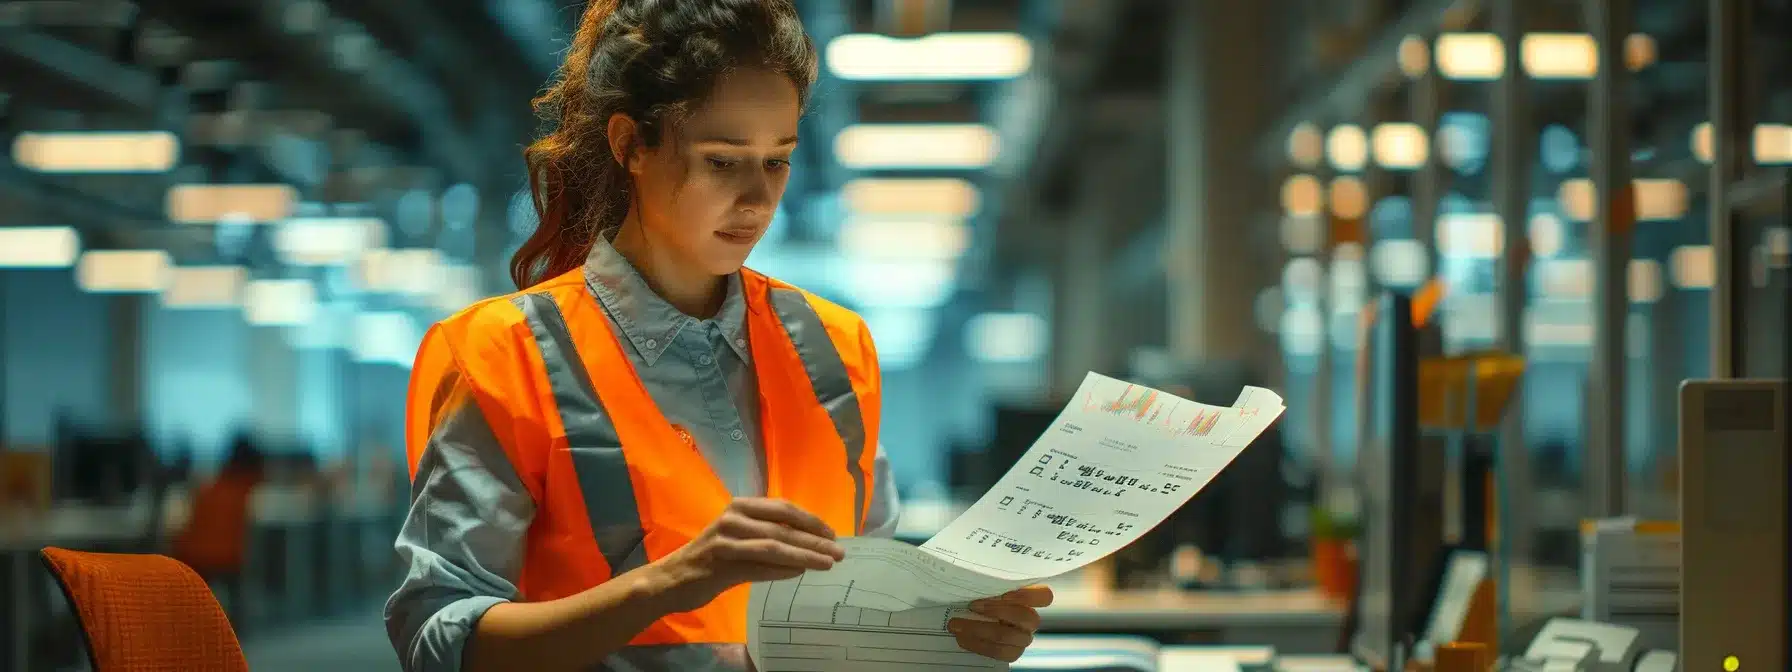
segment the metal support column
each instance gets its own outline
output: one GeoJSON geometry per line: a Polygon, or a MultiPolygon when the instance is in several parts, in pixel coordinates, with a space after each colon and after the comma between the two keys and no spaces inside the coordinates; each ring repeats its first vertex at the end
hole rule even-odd
{"type": "Polygon", "coordinates": [[[1751,143],[1752,126],[1746,104],[1747,33],[1745,29],[1749,3],[1745,0],[1710,0],[1709,67],[1709,105],[1714,158],[1708,178],[1709,239],[1713,252],[1715,275],[1710,297],[1711,377],[1726,378],[1742,375],[1744,351],[1739,342],[1744,329],[1737,323],[1744,315],[1735,275],[1748,269],[1736,263],[1735,218],[1728,197],[1731,185],[1740,180],[1751,143]]]}
{"type": "Polygon", "coordinates": [[[1626,511],[1625,485],[1627,463],[1625,458],[1624,381],[1627,366],[1626,323],[1629,308],[1628,279],[1636,205],[1630,170],[1629,74],[1624,55],[1624,42],[1632,23],[1630,0],[1604,0],[1588,4],[1589,21],[1598,51],[1598,73],[1591,85],[1590,119],[1593,181],[1599,202],[1589,230],[1594,270],[1594,342],[1589,374],[1589,411],[1583,468],[1586,481],[1587,516],[1597,518],[1621,515],[1626,511]]]}
{"type": "MultiPolygon", "coordinates": [[[[1528,287],[1525,276],[1531,255],[1528,226],[1532,189],[1530,169],[1535,162],[1536,134],[1529,108],[1529,82],[1523,70],[1520,47],[1526,28],[1526,0],[1508,0],[1494,3],[1492,20],[1494,31],[1506,47],[1503,74],[1496,87],[1493,104],[1492,188],[1495,208],[1501,220],[1504,245],[1499,261],[1497,339],[1499,349],[1521,356],[1525,353],[1523,329],[1528,287]]],[[[1500,632],[1509,631],[1511,560],[1529,555],[1530,526],[1525,496],[1531,479],[1528,449],[1525,440],[1521,383],[1515,390],[1501,427],[1495,461],[1497,536],[1492,539],[1500,632]]]]}
{"type": "MultiPolygon", "coordinates": [[[[1448,177],[1437,147],[1428,147],[1425,159],[1411,179],[1410,190],[1413,236],[1425,249],[1425,275],[1427,279],[1440,278],[1442,257],[1437,246],[1436,225],[1448,177]]],[[[1411,85],[1408,104],[1411,120],[1422,128],[1429,143],[1434,144],[1441,121],[1446,82],[1436,67],[1431,67],[1411,85]]],[[[1418,342],[1420,357],[1442,355],[1441,329],[1432,327],[1420,331],[1418,342]]],[[[1434,46],[1437,41],[1437,33],[1426,35],[1426,42],[1434,46]]],[[[1441,305],[1432,310],[1441,310],[1441,305]]]]}

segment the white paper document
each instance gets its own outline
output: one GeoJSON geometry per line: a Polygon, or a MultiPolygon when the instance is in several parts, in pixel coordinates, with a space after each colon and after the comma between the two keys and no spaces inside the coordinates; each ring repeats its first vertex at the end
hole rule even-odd
{"type": "Polygon", "coordinates": [[[847,557],[829,570],[752,586],[748,618],[748,648],[759,672],[881,672],[887,670],[1006,670],[1006,664],[963,651],[945,628],[950,617],[981,618],[967,611],[967,603],[1073,571],[1127,546],[1166,519],[1206,485],[1285,410],[1281,397],[1267,390],[1248,386],[1229,408],[1204,405],[1160,391],[1091,373],[1052,425],[988,493],[921,547],[883,538],[842,539],[847,557]]]}

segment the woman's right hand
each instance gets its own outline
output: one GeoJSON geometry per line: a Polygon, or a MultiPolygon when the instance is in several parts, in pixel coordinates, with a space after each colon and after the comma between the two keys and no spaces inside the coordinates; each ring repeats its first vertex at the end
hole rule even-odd
{"type": "Polygon", "coordinates": [[[792,578],[810,570],[825,570],[844,557],[844,550],[835,540],[835,532],[817,517],[786,501],[762,498],[738,498],[694,540],[651,565],[668,583],[674,613],[698,609],[725,591],[739,584],[792,578]]]}

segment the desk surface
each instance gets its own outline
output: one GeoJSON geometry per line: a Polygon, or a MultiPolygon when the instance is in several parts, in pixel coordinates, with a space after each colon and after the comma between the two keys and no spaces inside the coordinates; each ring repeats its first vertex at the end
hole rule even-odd
{"type": "Polygon", "coordinates": [[[1109,592],[1062,589],[1052,606],[1041,611],[1042,627],[1048,629],[1185,629],[1227,627],[1340,627],[1343,619],[1343,605],[1314,591],[1191,592],[1166,590],[1109,592]]]}

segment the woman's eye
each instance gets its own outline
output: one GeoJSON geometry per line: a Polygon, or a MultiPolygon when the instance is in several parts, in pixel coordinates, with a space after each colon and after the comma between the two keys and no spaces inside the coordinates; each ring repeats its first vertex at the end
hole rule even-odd
{"type": "Polygon", "coordinates": [[[719,158],[708,158],[707,160],[711,167],[718,170],[726,170],[734,167],[737,162],[731,160],[719,158]]]}
{"type": "Polygon", "coordinates": [[[766,162],[766,166],[768,170],[776,171],[785,169],[789,167],[790,161],[786,159],[771,159],[766,162]]]}

